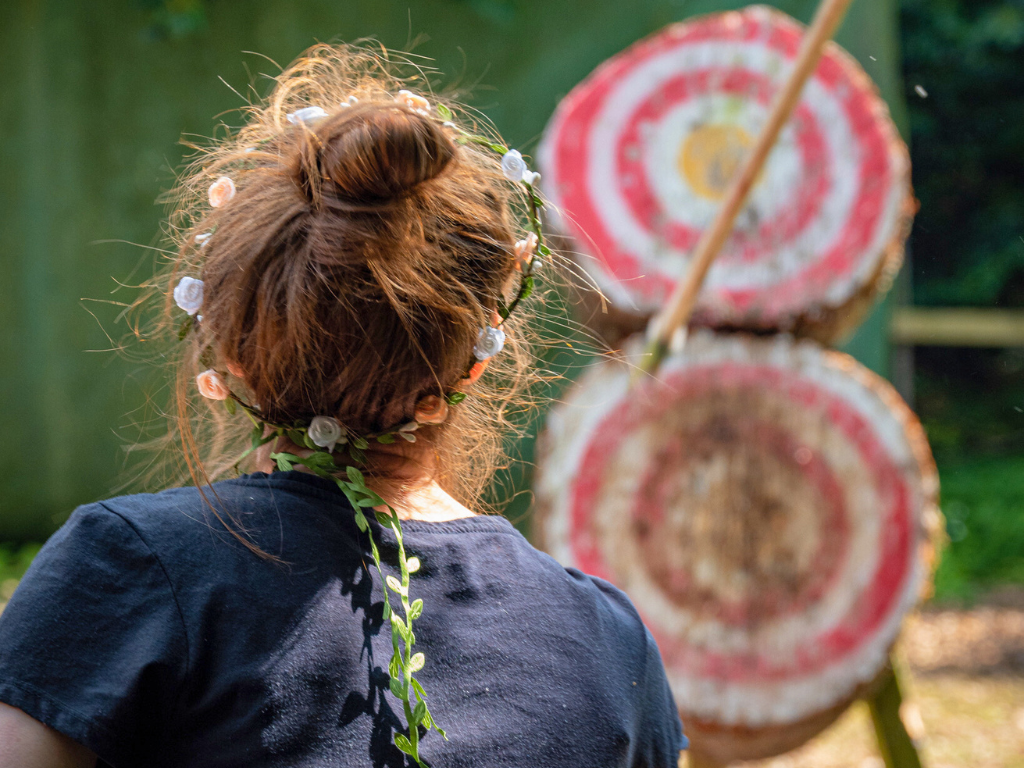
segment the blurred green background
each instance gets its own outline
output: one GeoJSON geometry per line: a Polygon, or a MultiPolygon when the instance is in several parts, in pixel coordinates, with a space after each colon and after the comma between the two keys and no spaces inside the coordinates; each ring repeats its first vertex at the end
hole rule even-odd
{"type": "MultiPolygon", "coordinates": [[[[556,2],[531,0],[438,0],[355,2],[319,0],[6,0],[0,45],[0,255],[4,276],[0,284],[0,363],[3,478],[0,487],[0,560],[0,581],[18,573],[34,550],[21,545],[45,539],[78,504],[102,498],[135,470],[124,449],[140,438],[139,425],[154,424],[161,400],[160,371],[107,350],[128,331],[114,322],[117,308],[102,301],[131,301],[132,292],[117,285],[142,281],[151,273],[162,210],[153,201],[170,186],[184,152],[178,141],[184,134],[212,135],[220,122],[235,126],[249,84],[265,94],[277,69],[314,42],[366,37],[434,59],[447,84],[475,84],[470,102],[491,117],[512,145],[531,151],[559,99],[603,60],[670,22],[743,4],[708,0],[556,2]]],[[[914,153],[915,181],[923,206],[913,237],[914,267],[903,292],[920,303],[1019,306],[1024,297],[1024,252],[1020,154],[1024,92],[1015,79],[1024,68],[1024,15],[1020,2],[929,0],[856,0],[838,38],[878,84],[914,153]],[[918,83],[927,87],[928,99],[914,95],[918,83]]],[[[993,581],[1023,580],[1024,417],[1019,411],[1023,361],[1018,350],[920,350],[915,369],[918,407],[936,443],[954,542],[938,579],[942,594],[967,595],[993,581]]],[[[888,374],[888,301],[874,312],[847,348],[873,369],[888,374]]],[[[774,5],[807,22],[816,2],[793,0],[774,5]]],[[[524,517],[530,498],[522,493],[508,509],[514,519],[524,517]]],[[[528,488],[528,470],[509,476],[518,489],[528,488]]],[[[569,371],[575,361],[555,358],[553,368],[569,371]]],[[[525,441],[521,453],[528,461],[533,443],[525,441]]]]}

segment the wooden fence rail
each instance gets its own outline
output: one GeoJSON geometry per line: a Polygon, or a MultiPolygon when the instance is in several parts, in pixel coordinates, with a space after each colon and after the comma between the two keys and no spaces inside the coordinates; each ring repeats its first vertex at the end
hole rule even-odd
{"type": "Polygon", "coordinates": [[[993,309],[896,307],[890,322],[890,341],[896,345],[916,346],[1024,347],[1024,310],[1005,310],[993,309]]]}

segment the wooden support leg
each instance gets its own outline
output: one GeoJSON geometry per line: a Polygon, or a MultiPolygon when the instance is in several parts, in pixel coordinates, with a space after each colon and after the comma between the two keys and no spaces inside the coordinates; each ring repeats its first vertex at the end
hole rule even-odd
{"type": "Polygon", "coordinates": [[[900,716],[902,697],[896,672],[890,657],[889,673],[881,683],[872,696],[867,699],[881,754],[887,768],[921,768],[921,760],[900,716]]]}
{"type": "Polygon", "coordinates": [[[724,768],[721,764],[702,755],[688,750],[681,753],[678,763],[678,768],[724,768]]]}

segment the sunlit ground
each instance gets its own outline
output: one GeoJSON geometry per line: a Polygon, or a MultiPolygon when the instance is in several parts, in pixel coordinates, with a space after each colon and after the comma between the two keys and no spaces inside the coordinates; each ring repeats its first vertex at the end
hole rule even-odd
{"type": "MultiPolygon", "coordinates": [[[[917,707],[917,720],[921,727],[917,740],[923,764],[926,768],[1021,768],[1024,761],[1024,678],[985,679],[943,674],[912,680],[909,707],[917,707]]],[[[878,752],[866,705],[858,703],[827,731],[798,750],[773,759],[741,764],[749,768],[885,768],[878,752]]]]}
{"type": "MultiPolygon", "coordinates": [[[[911,617],[906,625],[897,656],[903,660],[904,719],[919,748],[924,768],[1024,768],[1024,595],[1006,594],[993,605],[965,610],[924,611],[911,617]]],[[[747,768],[885,768],[878,752],[867,706],[859,702],[834,725],[799,750],[778,758],[743,764],[747,768]]]]}

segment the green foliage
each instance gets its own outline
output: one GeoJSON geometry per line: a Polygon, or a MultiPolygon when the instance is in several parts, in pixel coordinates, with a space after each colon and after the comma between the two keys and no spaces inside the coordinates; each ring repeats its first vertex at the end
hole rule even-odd
{"type": "Polygon", "coordinates": [[[42,545],[37,543],[18,544],[0,543],[0,584],[9,580],[19,580],[24,574],[42,545]]]}
{"type": "Polygon", "coordinates": [[[970,599],[980,592],[1002,583],[1024,584],[1024,463],[1023,456],[941,464],[942,506],[946,518],[949,543],[943,554],[935,579],[935,599],[970,599]]]}
{"type": "Polygon", "coordinates": [[[915,406],[928,434],[930,444],[940,464],[955,464],[969,458],[1024,456],[1024,349],[923,348],[916,351],[915,406]]]}
{"type": "MultiPolygon", "coordinates": [[[[901,23],[915,190],[921,202],[912,237],[914,299],[917,304],[1024,307],[1024,113],[1024,0],[901,0],[901,23]]],[[[916,351],[916,405],[940,467],[943,508],[951,541],[936,576],[936,598],[968,598],[1003,581],[1024,583],[1024,365],[1024,350],[922,348],[916,351]]]]}
{"type": "Polygon", "coordinates": [[[1024,177],[1024,24],[1024,0],[903,0],[901,18],[906,90],[910,115],[915,188],[922,205],[911,237],[916,304],[1024,306],[1024,177]],[[917,89],[920,85],[928,95],[923,98],[917,89]]]}

